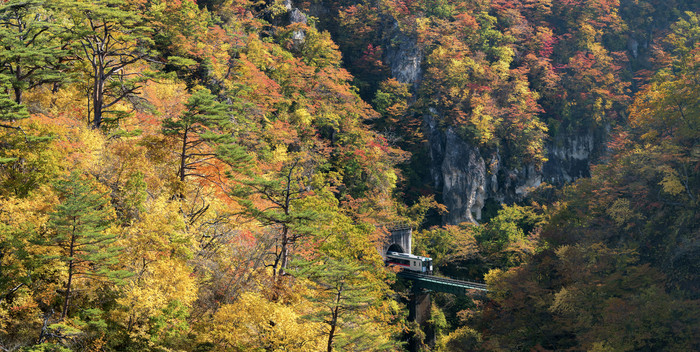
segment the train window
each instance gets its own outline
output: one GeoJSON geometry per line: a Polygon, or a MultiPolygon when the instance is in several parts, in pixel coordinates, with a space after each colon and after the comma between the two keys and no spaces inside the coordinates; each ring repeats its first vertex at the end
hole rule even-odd
{"type": "Polygon", "coordinates": [[[393,263],[401,265],[410,266],[410,261],[404,259],[394,258],[388,258],[390,259],[386,261],[392,263],[393,263]]]}

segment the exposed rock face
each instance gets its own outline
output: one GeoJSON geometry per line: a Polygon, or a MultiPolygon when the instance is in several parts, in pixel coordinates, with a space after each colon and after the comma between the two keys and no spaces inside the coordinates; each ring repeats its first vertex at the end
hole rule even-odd
{"type": "Polygon", "coordinates": [[[478,148],[470,146],[462,141],[452,130],[445,130],[445,157],[442,162],[441,169],[443,180],[443,191],[447,190],[447,196],[443,199],[451,211],[446,217],[447,223],[456,223],[464,221],[476,222],[475,219],[481,219],[481,213],[487,193],[486,165],[478,148]],[[458,192],[453,194],[453,190],[458,192]]]}
{"type": "Polygon", "coordinates": [[[599,153],[603,143],[602,136],[596,136],[589,132],[572,135],[561,135],[556,137],[554,142],[547,144],[548,156],[548,162],[543,165],[542,172],[545,181],[551,184],[559,185],[570,182],[578,178],[590,176],[590,161],[599,153]]]}
{"type": "Polygon", "coordinates": [[[420,78],[421,73],[422,53],[416,42],[416,38],[412,38],[401,32],[397,22],[394,22],[393,28],[390,31],[391,42],[387,43],[386,56],[386,61],[389,65],[393,77],[402,83],[416,84],[420,78]]]}
{"type": "Polygon", "coordinates": [[[510,169],[501,164],[501,156],[498,150],[488,151],[470,145],[463,140],[450,128],[442,129],[437,125],[436,110],[424,116],[424,128],[430,150],[430,168],[434,186],[442,195],[442,201],[449,211],[442,220],[448,224],[456,224],[467,221],[477,223],[481,217],[481,211],[487,198],[502,203],[510,203],[522,199],[544,182],[556,185],[561,185],[582,177],[589,177],[590,162],[600,151],[600,147],[603,143],[589,133],[570,136],[560,136],[548,145],[548,160],[540,170],[531,165],[516,169],[510,169]]]}
{"type": "Polygon", "coordinates": [[[638,58],[638,51],[639,43],[631,36],[628,38],[627,47],[628,50],[634,58],[638,58]]]}
{"type": "MultiPolygon", "coordinates": [[[[442,220],[448,224],[456,224],[467,221],[478,223],[485,203],[488,199],[501,203],[511,203],[522,199],[544,182],[555,185],[562,185],[590,175],[590,162],[601,153],[604,143],[603,133],[585,132],[555,135],[547,145],[547,161],[540,169],[530,164],[515,169],[503,163],[506,158],[498,149],[486,149],[468,144],[450,127],[439,126],[440,112],[432,109],[423,116],[423,131],[428,143],[430,160],[426,160],[435,189],[449,212],[442,220]]],[[[384,61],[390,68],[393,77],[402,83],[407,83],[417,89],[422,76],[423,54],[416,37],[402,31],[397,21],[389,18],[384,30],[385,46],[384,61]]],[[[307,23],[307,16],[294,6],[291,0],[285,0],[284,4],[288,11],[288,23],[307,23]]],[[[309,10],[312,16],[320,17],[328,15],[329,9],[319,4],[312,4],[309,10]]],[[[303,45],[305,38],[304,31],[295,31],[292,38],[296,47],[303,45]]],[[[627,48],[634,54],[641,45],[631,38],[627,48]]]]}
{"type": "MultiPolygon", "coordinates": [[[[456,224],[467,221],[477,223],[481,218],[481,213],[487,198],[500,203],[511,203],[522,199],[544,182],[556,185],[562,185],[578,178],[590,176],[590,161],[599,154],[603,145],[603,134],[595,135],[589,131],[568,135],[560,134],[547,144],[548,160],[540,169],[531,164],[515,169],[503,164],[500,150],[485,150],[465,142],[451,127],[438,126],[440,112],[432,109],[423,118],[424,123],[423,130],[428,142],[430,159],[428,163],[433,184],[449,212],[442,220],[448,224],[456,224]]],[[[399,82],[411,84],[416,89],[422,76],[421,66],[423,54],[414,38],[402,32],[396,22],[388,31],[385,60],[393,75],[399,82]]]]}
{"type": "MultiPolygon", "coordinates": [[[[291,0],[285,0],[284,3],[285,8],[288,10],[288,22],[291,24],[300,23],[307,24],[307,16],[301,11],[297,8],[293,6],[291,0]]],[[[292,39],[294,48],[298,50],[305,42],[305,32],[301,30],[295,30],[292,35],[292,39]]]]}
{"type": "Polygon", "coordinates": [[[298,8],[292,8],[289,14],[289,17],[290,23],[301,23],[306,24],[307,22],[307,18],[305,14],[301,12],[298,8]]]}
{"type": "Polygon", "coordinates": [[[434,115],[428,114],[424,119],[429,142],[431,161],[431,173],[436,189],[442,190],[443,195],[442,199],[449,212],[445,217],[445,222],[452,224],[468,221],[474,222],[480,218],[485,199],[488,193],[487,188],[488,184],[486,164],[480,152],[478,147],[473,147],[466,143],[450,128],[442,131],[438,128],[434,115]]]}

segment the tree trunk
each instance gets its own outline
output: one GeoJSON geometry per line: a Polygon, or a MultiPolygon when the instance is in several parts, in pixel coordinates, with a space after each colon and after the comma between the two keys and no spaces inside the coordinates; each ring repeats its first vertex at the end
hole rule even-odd
{"type": "Polygon", "coordinates": [[[185,182],[185,172],[186,162],[187,148],[188,134],[189,128],[185,126],[185,129],[183,133],[183,140],[181,153],[180,158],[180,163],[179,178],[181,182],[185,182]]]}
{"type": "MultiPolygon", "coordinates": [[[[336,317],[334,313],[334,320],[331,324],[331,329],[329,332],[329,336],[327,344],[327,352],[332,352],[333,348],[333,344],[332,346],[335,331],[336,329],[336,317]]],[[[336,306],[336,310],[337,312],[337,308],[336,306]]]]}
{"type": "Polygon", "coordinates": [[[16,80],[14,90],[15,101],[18,105],[22,103],[22,90],[19,84],[21,77],[22,72],[21,70],[21,66],[17,65],[17,70],[16,68],[15,76],[16,80]]]}
{"type": "Polygon", "coordinates": [[[19,87],[14,87],[15,102],[19,104],[23,103],[22,102],[22,89],[19,87]]]}
{"type": "MultiPolygon", "coordinates": [[[[286,223],[283,223],[281,257],[280,272],[280,276],[284,275],[287,265],[290,239],[289,238],[289,229],[286,223]]],[[[289,216],[291,207],[291,191],[292,173],[296,165],[296,160],[295,163],[290,169],[289,172],[286,176],[286,181],[285,198],[284,205],[283,209],[286,216],[289,216]]]]}
{"type": "Polygon", "coordinates": [[[51,316],[53,315],[54,311],[52,308],[51,310],[44,313],[43,322],[39,337],[37,343],[38,344],[42,344],[46,335],[47,328],[48,326],[48,322],[51,316]]]}
{"type": "Polygon", "coordinates": [[[67,316],[72,283],[74,262],[73,257],[75,253],[75,227],[73,227],[73,233],[71,234],[71,238],[69,254],[70,258],[68,272],[68,280],[66,285],[66,289],[63,310],[62,309],[61,320],[62,320],[67,316]]]}
{"type": "Polygon", "coordinates": [[[95,70],[94,78],[93,101],[93,128],[98,129],[101,127],[102,122],[103,118],[102,114],[102,110],[104,103],[104,83],[103,73],[104,68],[98,64],[98,66],[95,70]]]}
{"type": "Polygon", "coordinates": [[[332,311],[332,316],[330,324],[331,328],[330,328],[328,340],[327,345],[327,352],[332,352],[333,346],[333,341],[335,333],[337,326],[339,311],[339,304],[341,300],[341,296],[343,289],[342,283],[338,289],[336,299],[336,303],[334,308],[332,311]]]}
{"type": "MultiPolygon", "coordinates": [[[[69,263],[68,276],[68,280],[66,285],[66,289],[64,301],[64,304],[61,316],[61,320],[62,320],[67,316],[68,310],[69,301],[71,292],[72,279],[73,275],[73,261],[72,259],[69,263]]],[[[72,255],[72,249],[71,251],[71,257],[72,255]]]]}
{"type": "Polygon", "coordinates": [[[281,247],[279,271],[281,277],[284,275],[288,262],[289,244],[288,227],[285,225],[283,225],[282,236],[281,247]]]}

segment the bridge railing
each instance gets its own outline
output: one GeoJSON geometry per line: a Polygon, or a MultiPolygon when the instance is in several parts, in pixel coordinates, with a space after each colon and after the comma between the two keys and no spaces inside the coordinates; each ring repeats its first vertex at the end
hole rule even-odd
{"type": "Polygon", "coordinates": [[[484,293],[488,291],[486,284],[474,282],[458,280],[442,277],[420,274],[408,271],[402,271],[397,274],[397,276],[413,281],[415,288],[425,289],[435,291],[456,294],[465,294],[469,291],[476,291],[484,293]]]}

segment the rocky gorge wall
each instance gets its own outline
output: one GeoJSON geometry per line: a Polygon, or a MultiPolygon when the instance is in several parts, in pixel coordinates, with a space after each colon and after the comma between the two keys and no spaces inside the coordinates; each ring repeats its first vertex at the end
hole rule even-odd
{"type": "MultiPolygon", "coordinates": [[[[586,131],[563,133],[551,136],[546,145],[548,161],[538,168],[530,164],[515,169],[503,162],[506,158],[499,149],[487,150],[474,146],[463,140],[453,128],[440,126],[438,122],[441,112],[431,109],[422,116],[423,124],[422,128],[430,158],[425,164],[429,167],[431,182],[438,196],[438,200],[446,206],[448,213],[442,217],[445,224],[456,224],[467,221],[477,223],[481,220],[483,208],[488,200],[500,203],[512,203],[522,199],[535,188],[545,182],[552,185],[559,186],[590,175],[590,165],[605,149],[605,131],[586,131]]],[[[397,21],[391,20],[382,28],[385,48],[383,60],[396,80],[411,85],[415,93],[418,89],[423,74],[422,69],[424,57],[416,38],[402,31],[397,21]]],[[[295,8],[291,0],[284,0],[289,14],[288,22],[306,22],[306,16],[295,8]]],[[[328,15],[328,9],[318,4],[308,9],[311,16],[321,17],[328,15]]],[[[295,44],[303,42],[304,34],[295,32],[295,44]]]]}
{"type": "Polygon", "coordinates": [[[481,218],[482,210],[488,198],[500,203],[510,203],[523,199],[530,192],[544,182],[554,185],[562,185],[576,179],[590,176],[590,164],[602,151],[604,144],[603,137],[590,132],[578,134],[554,136],[547,144],[547,161],[540,169],[531,164],[518,168],[510,168],[502,163],[502,157],[498,150],[484,150],[466,143],[451,127],[443,129],[438,126],[435,115],[431,113],[424,116],[424,130],[427,138],[430,158],[430,172],[435,189],[442,194],[442,202],[447,208],[448,212],[442,220],[448,224],[456,224],[467,221],[477,223],[481,218]]]}
{"type": "MultiPolygon", "coordinates": [[[[443,127],[438,124],[440,112],[431,108],[423,117],[423,132],[427,140],[430,158],[428,163],[433,186],[441,196],[441,201],[447,208],[448,212],[443,218],[443,223],[456,224],[467,221],[477,223],[480,219],[486,200],[490,199],[500,203],[511,203],[522,199],[531,191],[545,182],[554,185],[562,185],[590,174],[590,164],[604,149],[604,133],[588,131],[551,136],[546,146],[548,161],[538,169],[533,165],[528,165],[518,168],[510,168],[502,162],[503,157],[499,150],[483,150],[466,142],[450,127],[443,127]]],[[[422,74],[421,69],[422,55],[415,39],[408,36],[393,28],[390,33],[385,61],[390,68],[393,76],[399,81],[417,87],[422,74]]]]}

